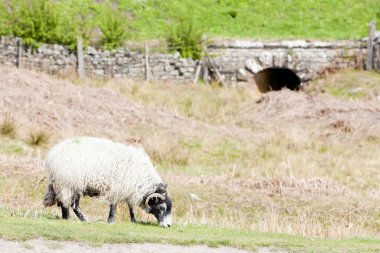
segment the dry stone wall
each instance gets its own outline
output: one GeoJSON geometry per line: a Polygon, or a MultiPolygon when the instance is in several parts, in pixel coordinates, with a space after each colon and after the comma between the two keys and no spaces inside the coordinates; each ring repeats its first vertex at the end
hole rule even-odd
{"type": "MultiPolygon", "coordinates": [[[[208,54],[227,84],[235,85],[247,82],[250,76],[265,68],[275,66],[292,69],[304,82],[314,78],[327,69],[353,67],[364,67],[366,55],[366,43],[362,41],[307,41],[303,40],[283,41],[259,41],[237,40],[214,40],[208,46],[208,54]]],[[[77,60],[75,52],[71,51],[66,47],[59,45],[45,45],[33,50],[22,43],[18,38],[2,37],[0,41],[0,64],[17,66],[23,68],[36,70],[54,74],[69,71],[75,71],[77,67],[77,60]]],[[[114,51],[100,50],[88,46],[84,51],[84,63],[86,75],[90,76],[94,75],[109,78],[113,77],[118,78],[125,77],[135,79],[145,79],[145,57],[142,51],[123,48],[114,51]]],[[[190,82],[194,77],[198,61],[180,58],[178,53],[173,54],[153,53],[149,56],[150,75],[152,80],[168,80],[176,82],[190,82]]],[[[380,65],[380,38],[375,45],[375,64],[380,65]]]]}

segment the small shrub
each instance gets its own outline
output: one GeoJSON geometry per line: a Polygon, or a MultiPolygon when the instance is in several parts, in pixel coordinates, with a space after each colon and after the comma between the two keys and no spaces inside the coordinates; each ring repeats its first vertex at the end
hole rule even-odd
{"type": "Polygon", "coordinates": [[[229,12],[228,10],[228,15],[233,18],[236,18],[238,14],[239,13],[235,10],[230,10],[229,12]]]}
{"type": "Polygon", "coordinates": [[[125,17],[119,9],[112,8],[110,5],[106,5],[101,12],[99,18],[99,27],[102,34],[100,44],[105,48],[109,50],[115,49],[122,46],[127,36],[127,22],[126,24],[127,17],[125,17]]]}
{"type": "Polygon", "coordinates": [[[173,28],[168,34],[169,34],[166,39],[169,49],[173,51],[177,51],[180,53],[181,57],[185,58],[200,59],[202,52],[202,33],[194,27],[193,22],[181,20],[178,25],[173,28]]]}
{"type": "Polygon", "coordinates": [[[39,131],[34,131],[30,132],[29,136],[27,140],[27,143],[32,146],[43,146],[47,144],[50,138],[50,135],[46,132],[42,130],[37,130],[39,131]]]}
{"type": "Polygon", "coordinates": [[[6,114],[2,121],[0,125],[0,131],[1,135],[8,136],[12,138],[14,138],[16,134],[17,123],[16,122],[12,117],[7,114],[6,114]]]}

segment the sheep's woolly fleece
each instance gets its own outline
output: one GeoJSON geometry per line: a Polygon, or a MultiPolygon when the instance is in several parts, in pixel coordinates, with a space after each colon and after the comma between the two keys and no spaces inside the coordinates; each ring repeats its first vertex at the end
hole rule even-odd
{"type": "Polygon", "coordinates": [[[144,196],[154,192],[156,186],[162,182],[162,180],[154,168],[148,156],[142,148],[116,143],[106,139],[95,138],[91,137],[79,137],[66,140],[58,144],[51,149],[48,154],[45,161],[45,166],[49,176],[49,181],[53,182],[53,186],[59,200],[66,206],[70,206],[73,195],[78,192],[82,193],[88,188],[100,191],[99,197],[110,204],[116,204],[124,200],[134,207],[141,204],[144,196]]]}

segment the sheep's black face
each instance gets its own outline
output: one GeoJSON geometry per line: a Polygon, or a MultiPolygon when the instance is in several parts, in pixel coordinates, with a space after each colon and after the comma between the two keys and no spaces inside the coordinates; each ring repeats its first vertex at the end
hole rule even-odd
{"type": "Polygon", "coordinates": [[[161,197],[152,197],[148,202],[148,206],[146,210],[148,213],[152,214],[156,217],[162,227],[170,227],[172,222],[171,209],[172,211],[172,202],[166,191],[166,185],[163,187],[159,187],[156,192],[157,193],[161,194],[165,199],[159,198],[161,197]]]}
{"type": "Polygon", "coordinates": [[[158,198],[154,198],[149,201],[149,206],[150,206],[147,211],[155,216],[159,222],[161,226],[166,227],[170,227],[171,225],[172,219],[171,215],[172,203],[171,199],[167,195],[164,201],[158,198]]]}

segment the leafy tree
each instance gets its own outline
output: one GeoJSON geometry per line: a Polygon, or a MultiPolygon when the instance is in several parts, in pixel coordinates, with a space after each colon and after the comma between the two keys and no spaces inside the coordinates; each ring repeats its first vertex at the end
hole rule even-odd
{"type": "Polygon", "coordinates": [[[107,49],[114,49],[122,46],[127,36],[127,32],[128,24],[127,26],[128,19],[121,9],[117,7],[113,7],[111,2],[104,3],[104,5],[99,14],[99,23],[98,25],[101,32],[101,38],[100,42],[103,47],[107,49]]]}
{"type": "Polygon", "coordinates": [[[60,16],[55,4],[48,0],[9,0],[11,1],[6,1],[1,4],[0,15],[1,23],[0,27],[1,35],[13,35],[22,38],[25,43],[37,48],[40,42],[47,43],[55,43],[59,42],[59,36],[57,28],[59,23],[60,16]]]}
{"type": "Polygon", "coordinates": [[[58,30],[59,31],[61,44],[68,45],[73,49],[75,49],[77,40],[77,36],[81,36],[83,40],[83,46],[85,47],[89,44],[92,37],[95,37],[96,23],[96,19],[97,7],[93,0],[67,0],[59,2],[59,6],[61,11],[63,15],[62,16],[58,30]]]}

